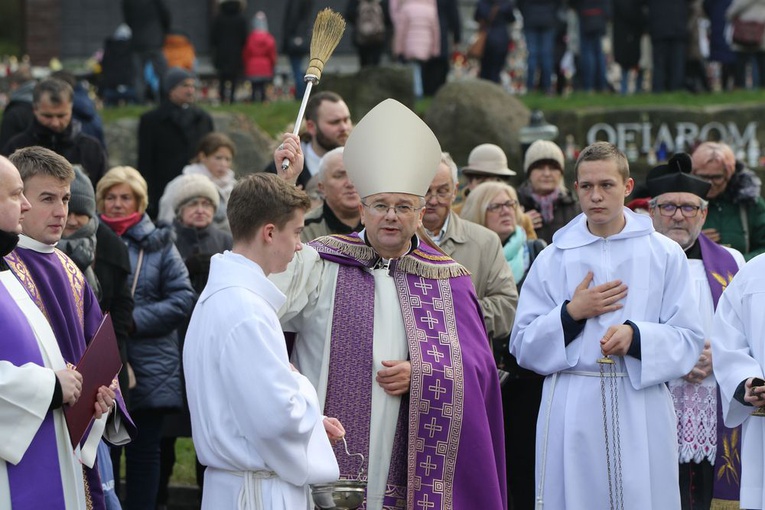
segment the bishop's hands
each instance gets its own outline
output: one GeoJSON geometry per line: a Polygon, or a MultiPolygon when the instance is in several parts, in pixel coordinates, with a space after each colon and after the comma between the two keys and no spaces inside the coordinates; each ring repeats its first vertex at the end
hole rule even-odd
{"type": "Polygon", "coordinates": [[[303,155],[299,137],[291,133],[284,133],[282,142],[274,152],[274,162],[279,176],[286,181],[292,184],[296,183],[298,177],[303,170],[304,162],[304,155],[303,155]],[[284,170],[281,163],[285,160],[289,161],[289,166],[284,170]]]}
{"type": "Polygon", "coordinates": [[[382,361],[383,368],[377,372],[376,379],[377,383],[383,388],[386,393],[392,396],[398,396],[406,394],[409,390],[411,378],[411,363],[406,360],[391,360],[389,361],[382,361]]]}
{"type": "Polygon", "coordinates": [[[712,365],[712,360],[711,345],[709,340],[706,340],[701,354],[695,366],[687,375],[683,377],[687,382],[694,383],[700,383],[712,373],[713,366],[712,365]]]}
{"type": "Polygon", "coordinates": [[[55,372],[62,391],[62,399],[63,404],[74,405],[80,397],[82,390],[83,376],[73,368],[67,368],[55,372]]]}

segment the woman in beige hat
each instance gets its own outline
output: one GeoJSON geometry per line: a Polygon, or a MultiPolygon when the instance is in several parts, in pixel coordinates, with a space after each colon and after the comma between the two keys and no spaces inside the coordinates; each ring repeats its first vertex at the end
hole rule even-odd
{"type": "Polygon", "coordinates": [[[554,233],[582,211],[573,193],[565,187],[563,176],[564,164],[564,156],[562,150],[554,142],[543,140],[537,140],[529,146],[525,155],[524,163],[527,179],[517,190],[520,202],[526,213],[531,219],[538,238],[545,240],[548,244],[552,242],[552,238],[554,233]]]}

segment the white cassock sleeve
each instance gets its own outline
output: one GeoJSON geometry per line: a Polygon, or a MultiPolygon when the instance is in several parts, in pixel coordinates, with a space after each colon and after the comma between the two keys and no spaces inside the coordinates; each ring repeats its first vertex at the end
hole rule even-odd
{"type": "Polygon", "coordinates": [[[31,363],[18,367],[7,361],[0,361],[0,431],[0,458],[12,464],[18,463],[31,443],[47,413],[52,399],[55,386],[55,374],[53,370],[31,363]]]}
{"type": "Polygon", "coordinates": [[[630,356],[623,357],[634,389],[639,389],[666,382],[689,373],[695,365],[703,348],[705,335],[701,327],[702,323],[699,310],[698,300],[692,290],[692,280],[686,256],[678,245],[674,245],[677,249],[666,257],[665,264],[655,264],[653,259],[649,270],[657,274],[663,273],[662,286],[649,286],[649,293],[646,299],[650,301],[655,300],[660,302],[659,317],[626,317],[639,328],[641,340],[641,355],[640,360],[630,356]]]}
{"type": "Polygon", "coordinates": [[[748,418],[753,410],[753,406],[747,406],[732,397],[740,383],[750,377],[763,377],[763,369],[761,363],[765,358],[765,343],[762,338],[765,333],[765,314],[762,307],[765,302],[765,279],[753,274],[750,266],[755,262],[751,260],[734,278],[732,282],[723,293],[718,303],[712,326],[712,349],[714,374],[720,388],[724,421],[726,426],[733,427],[740,425],[748,418]]]}
{"type": "Polygon", "coordinates": [[[221,345],[221,383],[225,393],[222,397],[240,403],[237,421],[242,431],[231,431],[231,434],[243,434],[252,442],[253,448],[279,477],[295,485],[302,486],[318,474],[314,471],[323,467],[333,472],[326,479],[336,479],[337,466],[328,440],[324,437],[330,462],[323,463],[323,459],[309,455],[309,444],[317,426],[324,427],[315,390],[307,378],[291,370],[284,354],[284,348],[281,331],[273,328],[261,317],[255,316],[236,325],[221,345]]]}

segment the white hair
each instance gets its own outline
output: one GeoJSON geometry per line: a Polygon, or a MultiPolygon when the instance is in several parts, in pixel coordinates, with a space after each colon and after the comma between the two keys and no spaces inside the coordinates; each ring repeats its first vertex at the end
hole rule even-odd
{"type": "Polygon", "coordinates": [[[449,167],[451,174],[453,184],[457,185],[459,183],[458,172],[458,168],[456,164],[451,156],[448,152],[441,152],[441,162],[449,167]]]}
{"type": "Polygon", "coordinates": [[[321,158],[317,174],[317,178],[322,183],[325,179],[326,169],[336,157],[342,158],[344,147],[340,146],[342,147],[337,147],[328,152],[321,158]]]}

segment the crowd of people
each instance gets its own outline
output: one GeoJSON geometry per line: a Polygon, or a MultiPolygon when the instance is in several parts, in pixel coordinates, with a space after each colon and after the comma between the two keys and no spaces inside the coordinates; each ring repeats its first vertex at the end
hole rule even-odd
{"type": "MultiPolygon", "coordinates": [[[[723,507],[765,508],[764,439],[765,392],[761,303],[765,216],[760,180],[724,142],[707,141],[652,168],[643,183],[634,183],[626,156],[610,143],[596,141],[578,153],[572,183],[564,182],[565,154],[554,141],[536,140],[525,151],[522,168],[511,169],[502,147],[482,142],[460,166],[415,113],[393,99],[384,100],[356,123],[343,97],[329,90],[312,94],[306,105],[304,133],[284,135],[271,164],[252,175],[237,175],[232,165],[237,146],[196,103],[197,79],[188,68],[169,67],[161,77],[162,102],[140,116],[136,167],[108,165],[99,124],[67,74],[19,82],[27,103],[9,105],[0,123],[0,337],[0,428],[8,439],[0,449],[0,508],[166,509],[177,437],[193,437],[203,508],[311,508],[309,486],[341,479],[365,482],[365,508],[521,509],[542,508],[714,509],[723,507]],[[111,381],[86,394],[78,362],[109,312],[123,368],[111,381]],[[70,437],[66,413],[80,399],[89,399],[94,421],[81,439],[70,437]],[[508,180],[520,172],[525,178],[516,190],[508,180]]],[[[489,4],[487,17],[512,14],[489,4]]],[[[425,90],[427,61],[417,58],[425,90]]],[[[357,24],[369,14],[358,0],[357,24]]],[[[401,13],[428,7],[415,2],[401,13]]],[[[398,12],[391,1],[382,12],[398,12]]],[[[591,13],[588,1],[575,6],[591,13]]]]}
{"type": "Polygon", "coordinates": [[[195,102],[197,81],[190,71],[173,67],[162,76],[167,99],[142,115],[138,129],[138,167],[105,167],[105,147],[75,116],[76,91],[62,76],[34,83],[28,125],[20,127],[21,112],[4,118],[2,210],[4,329],[19,342],[3,351],[3,415],[20,419],[1,423],[25,434],[1,459],[11,492],[0,498],[0,508],[23,508],[61,500],[61,507],[152,509],[166,507],[177,438],[193,436],[204,508],[230,507],[240,498],[278,509],[309,506],[308,484],[363,476],[367,508],[410,508],[437,500],[440,508],[585,508],[711,508],[721,503],[762,509],[760,422],[748,415],[761,401],[762,358],[755,313],[758,255],[765,251],[765,207],[759,178],[722,142],[707,142],[652,169],[638,187],[630,176],[627,158],[611,144],[596,141],[577,156],[573,189],[564,181],[565,155],[555,141],[537,140],[526,149],[517,190],[505,151],[490,142],[477,145],[460,168],[420,118],[395,100],[385,100],[356,124],[343,97],[328,90],[310,96],[303,136],[286,134],[263,173],[238,178],[231,166],[237,147],[195,102]],[[94,424],[72,457],[62,410],[80,399],[83,381],[75,366],[106,312],[110,313],[124,369],[93,397],[94,424]],[[40,457],[58,452],[57,482],[44,492],[23,489],[40,457]],[[365,458],[362,468],[337,445],[340,439],[365,458]],[[114,491],[125,453],[124,500],[114,491]],[[29,386],[35,385],[33,412],[29,415],[29,386]]]}

